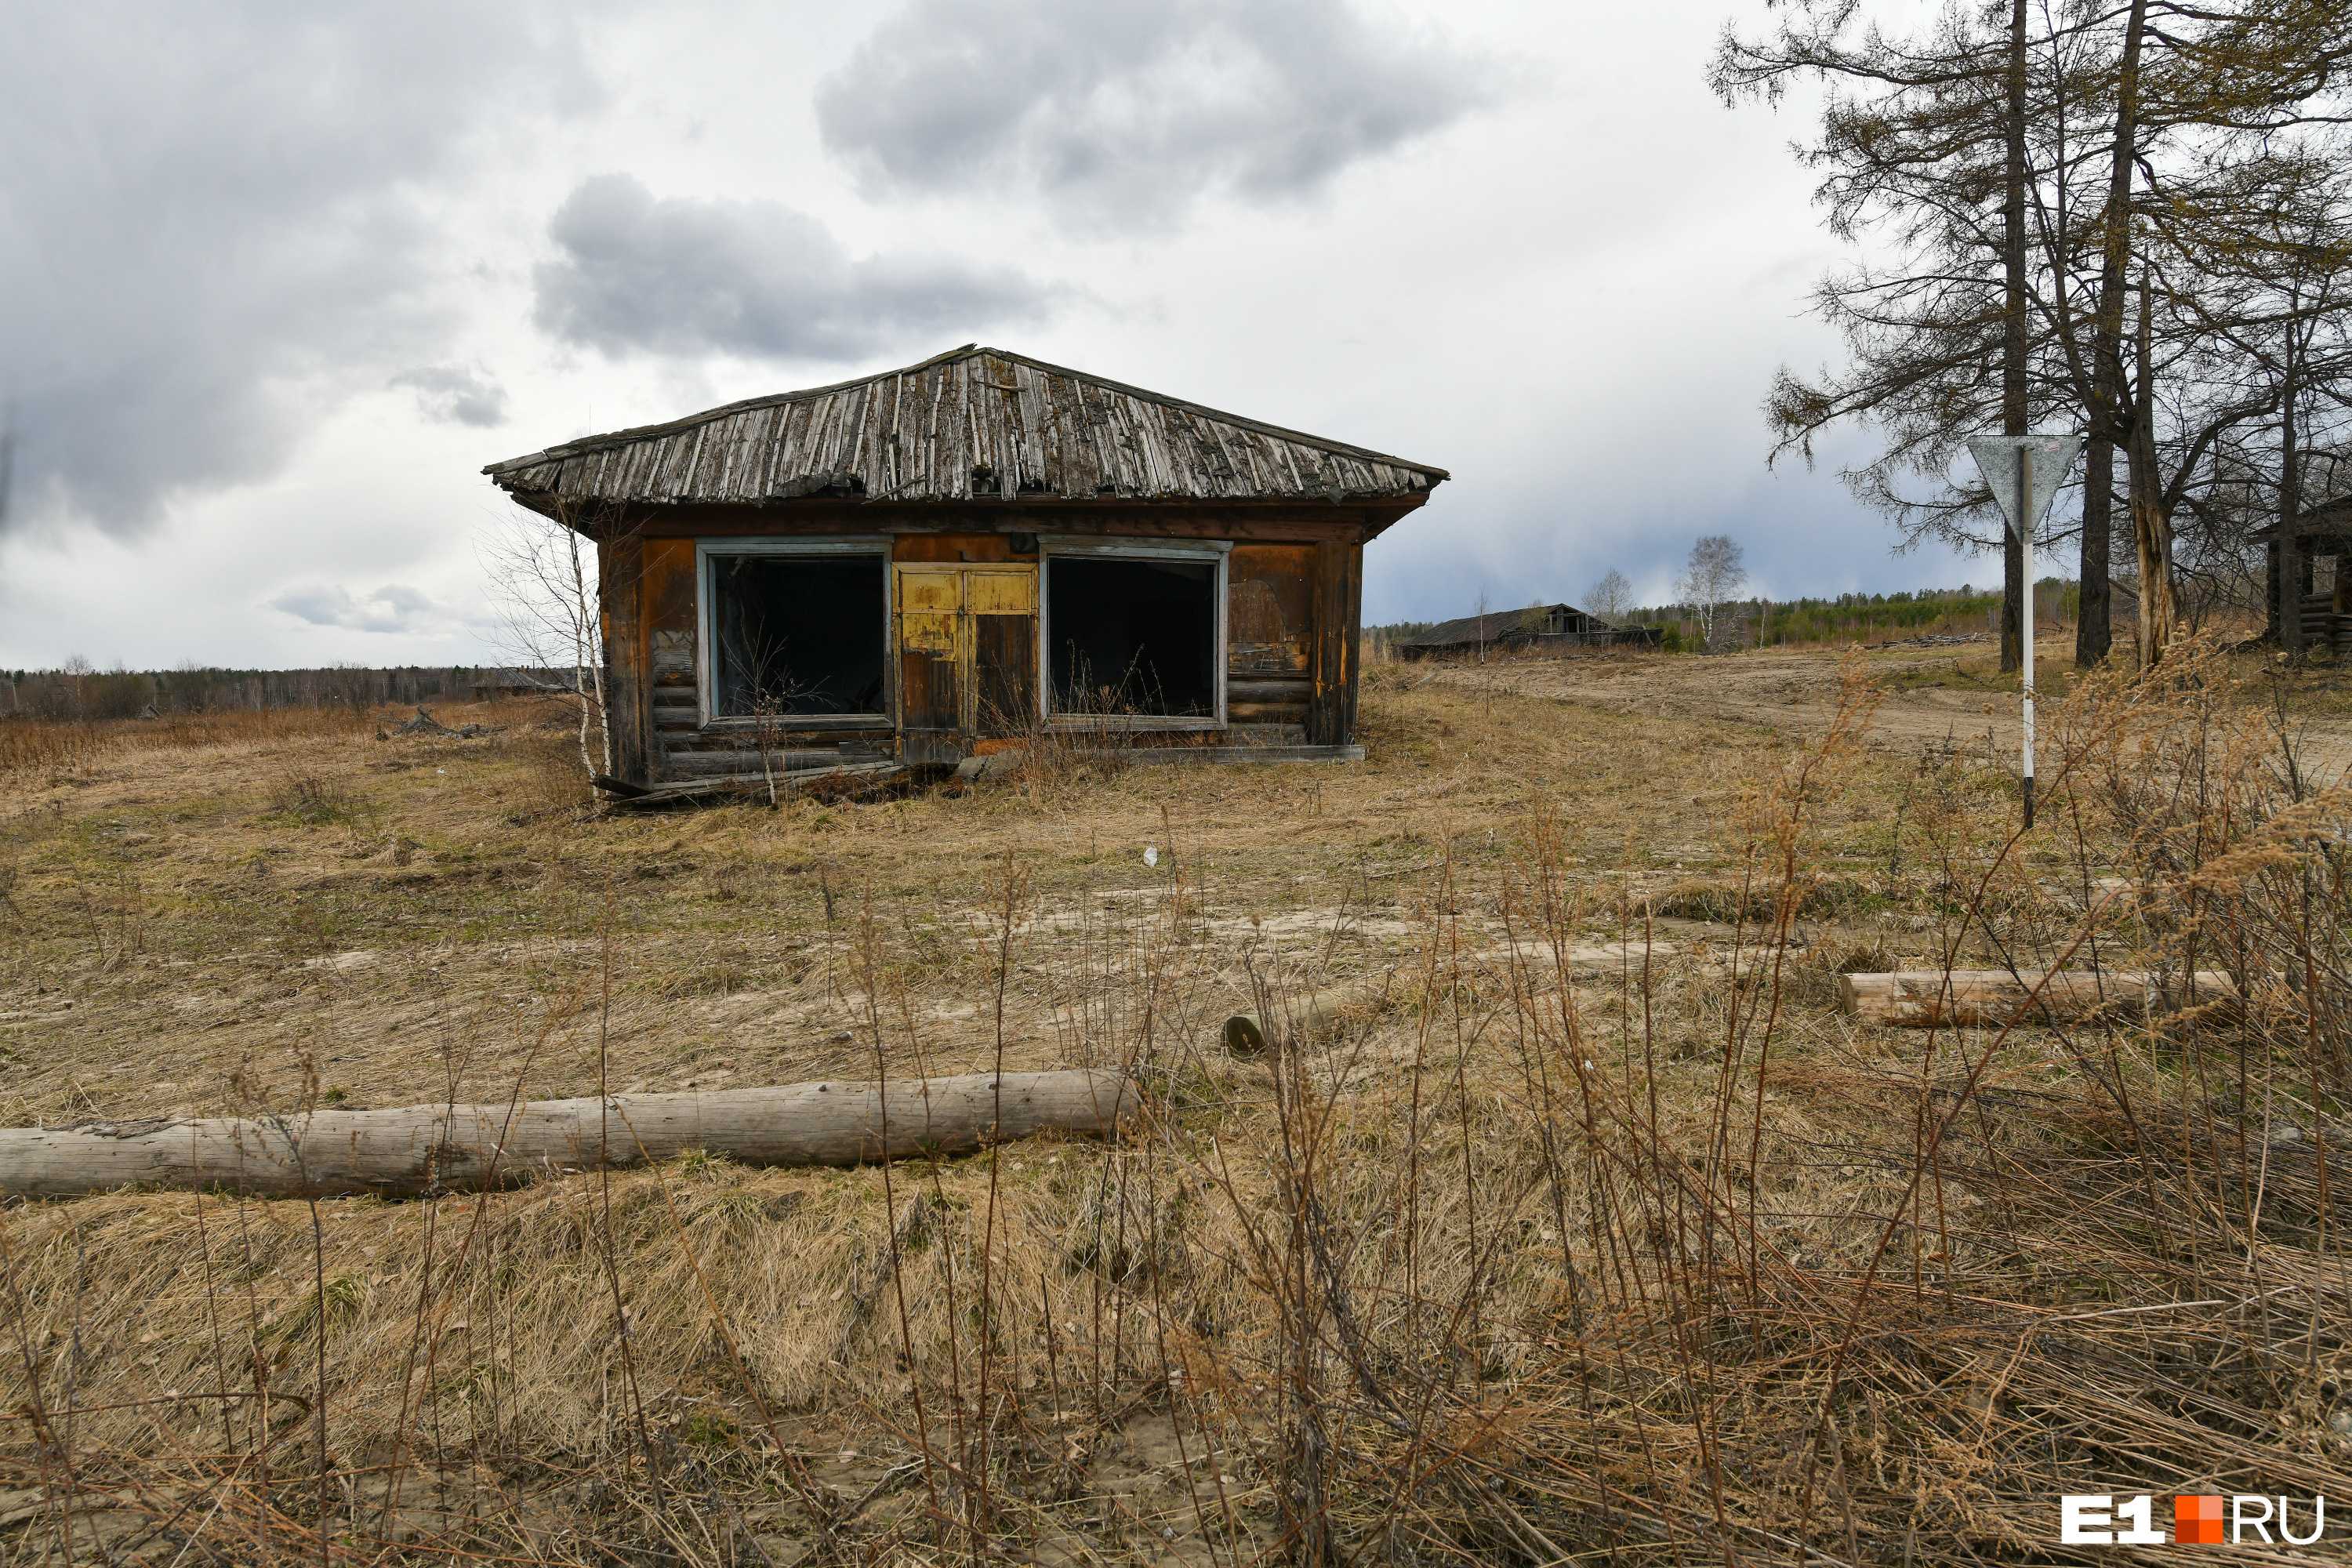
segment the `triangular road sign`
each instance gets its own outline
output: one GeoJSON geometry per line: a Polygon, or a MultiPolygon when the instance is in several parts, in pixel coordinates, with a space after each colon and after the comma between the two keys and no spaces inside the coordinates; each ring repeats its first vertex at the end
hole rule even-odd
{"type": "Polygon", "coordinates": [[[1990,436],[1970,438],[1969,447],[2011,530],[2030,535],[2039,523],[2079,458],[2084,441],[2075,435],[2031,434],[2021,436],[1990,436]]]}

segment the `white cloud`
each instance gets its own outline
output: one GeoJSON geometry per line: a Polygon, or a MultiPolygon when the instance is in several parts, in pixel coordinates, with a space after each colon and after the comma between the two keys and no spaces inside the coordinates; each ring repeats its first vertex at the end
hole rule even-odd
{"type": "Polygon", "coordinates": [[[422,592],[399,584],[385,584],[361,597],[338,585],[308,586],[287,591],[269,602],[271,607],[315,626],[390,635],[415,636],[432,632],[446,617],[441,608],[422,592]]]}

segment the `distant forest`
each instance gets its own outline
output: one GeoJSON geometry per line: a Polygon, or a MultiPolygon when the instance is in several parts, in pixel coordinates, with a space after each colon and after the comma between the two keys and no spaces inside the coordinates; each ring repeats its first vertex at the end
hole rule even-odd
{"type": "Polygon", "coordinates": [[[188,666],[168,670],[98,669],[80,661],[47,670],[0,670],[0,717],[82,721],[293,708],[348,707],[359,711],[374,707],[469,700],[521,685],[570,685],[571,671],[520,672],[510,667],[343,667],[273,670],[188,666]]]}
{"type": "MultiPolygon", "coordinates": [[[[1725,604],[1718,614],[1733,622],[1736,633],[1722,645],[1736,647],[1867,643],[1929,636],[1956,636],[1998,632],[2000,590],[1964,585],[1956,589],[1930,589],[1884,594],[1854,593],[1779,601],[1752,598],[1725,604]]],[[[1665,629],[1664,645],[1670,651],[1697,646],[1696,627],[1685,605],[1639,606],[1612,618],[1619,625],[1657,626],[1665,629]]],[[[2079,607],[2079,586],[2072,578],[2044,577],[2036,584],[2036,622],[2043,627],[2073,623],[2079,607]]],[[[1418,635],[1437,623],[1406,621],[1365,628],[1378,645],[1418,635]]],[[[1497,618],[1513,612],[1496,608],[1497,618]]]]}

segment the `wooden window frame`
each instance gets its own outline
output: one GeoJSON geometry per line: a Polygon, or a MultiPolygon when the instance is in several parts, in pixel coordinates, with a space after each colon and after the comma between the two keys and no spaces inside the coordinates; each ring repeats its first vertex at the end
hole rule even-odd
{"type": "Polygon", "coordinates": [[[727,715],[717,712],[715,626],[712,615],[713,562],[719,557],[755,556],[835,557],[857,553],[874,556],[883,582],[881,623],[877,634],[882,638],[885,671],[895,675],[893,540],[884,535],[847,535],[815,538],[739,536],[697,539],[696,659],[698,710],[702,728],[724,731],[769,723],[796,731],[865,730],[894,727],[896,702],[891,679],[886,678],[885,707],[880,712],[844,714],[791,714],[765,720],[754,715],[727,715]]]}
{"type": "Polygon", "coordinates": [[[1089,536],[1070,537],[1041,535],[1038,552],[1038,681],[1040,707],[1048,729],[1150,731],[1214,731],[1228,729],[1228,614],[1231,541],[1125,541],[1089,536]],[[1158,560],[1214,563],[1214,712],[1211,715],[1121,715],[1061,714],[1055,712],[1050,615],[1052,563],[1056,557],[1158,560]]]}

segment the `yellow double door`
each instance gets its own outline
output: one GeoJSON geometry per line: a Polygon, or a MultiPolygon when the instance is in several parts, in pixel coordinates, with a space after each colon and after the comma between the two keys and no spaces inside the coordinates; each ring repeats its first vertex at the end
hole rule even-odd
{"type": "Polygon", "coordinates": [[[1040,718],[1037,685],[1038,573],[1034,563],[901,563],[893,566],[901,759],[916,763],[954,761],[985,747],[986,739],[1026,732],[1040,718]]]}

